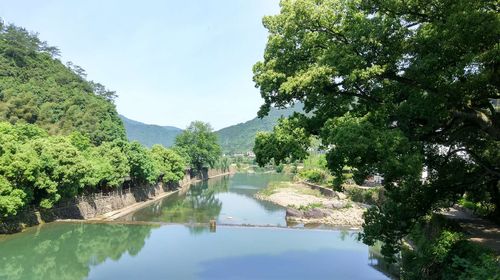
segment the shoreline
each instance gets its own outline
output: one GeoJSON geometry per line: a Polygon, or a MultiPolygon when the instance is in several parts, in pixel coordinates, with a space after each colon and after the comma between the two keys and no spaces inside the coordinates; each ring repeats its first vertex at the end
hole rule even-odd
{"type": "MultiPolygon", "coordinates": [[[[193,184],[224,176],[231,175],[235,173],[230,171],[225,173],[214,175],[207,178],[193,180],[180,186],[178,189],[168,192],[164,192],[145,201],[140,201],[122,208],[108,212],[92,218],[81,220],[96,221],[113,221],[145,207],[155,202],[167,197],[171,196],[171,195],[189,190],[191,184],[193,184]]],[[[64,221],[69,219],[59,219],[55,221],[64,221]]]]}
{"type": "Polygon", "coordinates": [[[324,191],[321,191],[307,184],[300,182],[296,183],[292,182],[283,182],[276,186],[270,186],[262,192],[257,193],[254,197],[260,200],[268,201],[286,208],[286,220],[292,222],[306,225],[311,224],[319,224],[327,226],[342,227],[361,228],[364,221],[363,214],[366,210],[366,207],[362,205],[350,200],[345,194],[331,191],[328,196],[324,195],[324,191]]]}
{"type": "Polygon", "coordinates": [[[185,178],[177,183],[177,188],[173,190],[161,183],[153,185],[138,186],[131,189],[117,190],[107,195],[92,194],[87,196],[73,198],[58,205],[50,209],[31,209],[22,211],[15,216],[0,221],[0,235],[17,233],[38,225],[59,221],[71,220],[88,221],[112,221],[149,205],[154,202],[167,197],[175,193],[187,191],[191,184],[200,182],[215,178],[235,174],[234,170],[223,172],[214,169],[207,171],[204,175],[191,178],[187,172],[185,178]]]}

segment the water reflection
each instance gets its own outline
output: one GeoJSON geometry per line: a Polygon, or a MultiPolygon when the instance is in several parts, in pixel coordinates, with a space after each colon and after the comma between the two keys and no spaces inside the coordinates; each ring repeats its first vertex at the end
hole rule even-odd
{"type": "Polygon", "coordinates": [[[109,259],[118,261],[125,253],[135,257],[145,245],[145,241],[149,236],[152,228],[148,226],[132,225],[113,225],[56,223],[31,229],[25,232],[7,237],[6,240],[0,241],[0,279],[83,279],[87,277],[92,267],[100,264],[109,259]]]}
{"type": "Polygon", "coordinates": [[[184,194],[175,194],[120,219],[124,221],[149,221],[173,223],[207,223],[212,219],[216,219],[218,223],[227,224],[277,225],[286,227],[285,210],[281,207],[266,201],[261,201],[254,198],[254,194],[268,185],[271,181],[289,180],[288,176],[276,174],[236,174],[232,176],[226,176],[195,184],[184,194]]]}
{"type": "Polygon", "coordinates": [[[357,233],[352,231],[316,230],[272,228],[259,228],[232,226],[217,226],[217,233],[208,233],[209,228],[195,223],[205,223],[214,217],[226,223],[266,225],[271,224],[285,225],[283,208],[253,199],[253,195],[271,181],[284,179],[274,175],[252,175],[238,174],[232,177],[226,177],[195,185],[186,194],[172,196],[126,217],[127,221],[155,221],[179,223],[192,223],[191,226],[174,225],[155,227],[147,225],[113,224],[85,224],[53,223],[0,239],[0,279],[223,279],[285,278],[290,279],[388,279],[376,247],[371,249],[357,241],[357,233]]]}

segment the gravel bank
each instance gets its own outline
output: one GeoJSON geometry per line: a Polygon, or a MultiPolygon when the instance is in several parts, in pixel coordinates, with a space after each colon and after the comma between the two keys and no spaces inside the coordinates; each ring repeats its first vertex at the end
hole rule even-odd
{"type": "Polygon", "coordinates": [[[321,195],[319,191],[313,190],[307,186],[299,183],[279,183],[281,184],[271,186],[254,196],[259,199],[269,201],[282,206],[287,207],[286,218],[291,221],[306,224],[323,224],[339,226],[343,226],[360,227],[364,221],[362,216],[367,208],[350,200],[342,193],[335,192],[333,197],[328,197],[321,195]]]}

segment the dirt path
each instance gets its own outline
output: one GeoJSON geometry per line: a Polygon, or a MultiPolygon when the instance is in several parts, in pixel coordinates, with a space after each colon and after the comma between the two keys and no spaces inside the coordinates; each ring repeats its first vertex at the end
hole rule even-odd
{"type": "Polygon", "coordinates": [[[446,218],[457,221],[460,225],[465,231],[471,241],[475,242],[493,250],[498,254],[500,254],[500,227],[491,222],[475,216],[457,207],[453,207],[442,213],[446,218]]]}

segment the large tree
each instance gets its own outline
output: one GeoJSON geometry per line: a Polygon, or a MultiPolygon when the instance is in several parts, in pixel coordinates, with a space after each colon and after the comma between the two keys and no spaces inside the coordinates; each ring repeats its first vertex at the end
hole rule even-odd
{"type": "Polygon", "coordinates": [[[180,134],[176,137],[175,144],[175,148],[189,157],[191,168],[197,171],[199,171],[208,166],[213,167],[214,165],[221,155],[221,149],[218,143],[217,136],[214,132],[210,124],[199,121],[194,121],[180,134]]]}
{"type": "MultiPolygon", "coordinates": [[[[306,135],[318,135],[327,150],[328,166],[337,179],[337,184],[342,183],[342,168],[347,165],[354,168],[356,178],[362,178],[369,174],[380,173],[385,177],[386,200],[381,204],[373,207],[365,215],[363,238],[365,243],[372,244],[377,240],[384,241],[383,253],[389,257],[399,250],[402,239],[422,217],[445,205],[450,205],[465,193],[473,195],[475,199],[492,202],[496,205],[496,214],[500,214],[500,168],[500,131],[498,110],[491,101],[499,98],[500,18],[497,0],[281,0],[281,11],[278,15],[265,17],[263,23],[270,33],[263,60],[254,66],[254,79],[265,102],[258,114],[265,116],[271,106],[282,107],[301,101],[309,115],[296,114],[292,123],[305,129],[306,135]],[[428,177],[421,178],[425,170],[428,177]]],[[[265,137],[261,137],[260,149],[265,150],[265,137]]],[[[283,153],[276,151],[277,157],[283,157],[283,153]]]]}

